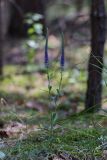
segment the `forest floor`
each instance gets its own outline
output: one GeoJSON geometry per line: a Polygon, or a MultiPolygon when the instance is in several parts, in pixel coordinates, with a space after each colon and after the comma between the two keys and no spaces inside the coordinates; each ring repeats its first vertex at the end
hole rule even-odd
{"type": "Polygon", "coordinates": [[[105,112],[100,112],[96,114],[89,114],[85,113],[77,114],[72,114],[64,118],[62,118],[61,114],[61,110],[57,112],[58,114],[58,119],[54,128],[54,132],[52,136],[50,136],[50,117],[49,113],[43,114],[31,109],[27,109],[27,108],[20,105],[15,107],[13,106],[2,108],[1,112],[0,121],[1,122],[0,126],[0,155],[1,159],[12,160],[69,160],[94,160],[92,159],[101,160],[107,160],[107,116],[105,112]]]}
{"type": "MultiPolygon", "coordinates": [[[[43,47],[44,43],[43,41],[42,47],[38,48],[35,54],[34,63],[29,63],[28,60],[29,55],[27,55],[26,48],[23,52],[23,46],[19,47],[24,41],[18,41],[12,40],[10,46],[6,45],[5,52],[6,52],[5,57],[4,76],[1,78],[0,85],[0,96],[1,100],[0,107],[0,159],[13,160],[107,160],[107,110],[106,112],[107,104],[107,100],[106,83],[105,83],[107,76],[106,71],[106,67],[103,76],[103,93],[102,100],[103,98],[102,109],[97,113],[92,114],[82,110],[84,110],[84,105],[86,88],[87,76],[87,71],[88,57],[90,52],[89,41],[85,40],[83,34],[81,35],[79,33],[83,31],[80,31],[73,37],[77,38],[77,39],[69,39],[66,34],[65,39],[66,44],[65,51],[65,69],[63,73],[62,87],[61,91],[63,94],[58,101],[59,105],[57,111],[58,118],[57,119],[56,124],[53,129],[53,135],[50,134],[50,110],[52,109],[49,104],[48,90],[47,86],[48,86],[46,71],[44,67],[44,52],[43,47]],[[79,42],[77,42],[78,37],[80,38],[79,42]],[[81,39],[83,35],[83,42],[81,39]],[[13,42],[15,41],[15,45],[13,42]]],[[[59,80],[60,76],[59,66],[60,44],[60,39],[54,35],[49,36],[49,52],[50,60],[52,63],[52,82],[53,92],[55,92],[58,87],[59,80]]],[[[106,59],[107,49],[107,45],[106,43],[105,54],[105,65],[107,64],[106,59]]],[[[82,27],[84,33],[89,34],[86,30],[82,27]]],[[[85,34],[85,38],[87,37],[85,34]]]]}
{"type": "MultiPolygon", "coordinates": [[[[63,94],[60,100],[59,106],[57,111],[58,117],[56,124],[54,127],[54,133],[52,137],[50,137],[50,109],[48,97],[47,82],[47,78],[46,73],[43,62],[44,53],[39,50],[36,56],[37,58],[37,63],[33,65],[29,64],[25,65],[16,64],[6,64],[4,67],[4,76],[1,80],[0,95],[1,99],[0,112],[0,155],[1,159],[14,160],[70,160],[90,160],[95,159],[102,160],[107,159],[107,123],[106,102],[106,88],[104,83],[103,102],[103,109],[105,110],[100,110],[99,113],[89,114],[85,111],[80,113],[84,108],[84,104],[85,96],[87,75],[86,68],[86,63],[88,60],[84,62],[83,58],[81,58],[81,53],[86,55],[88,58],[88,53],[89,49],[85,46],[83,46],[76,50],[72,50],[70,57],[69,55],[69,51],[66,55],[67,62],[63,75],[62,90],[63,94]],[[78,55],[73,56],[74,52],[78,55]]],[[[58,86],[60,73],[58,69],[58,62],[53,63],[54,67],[53,75],[54,74],[52,82],[54,92],[58,86]]],[[[49,49],[53,53],[58,53],[57,49],[49,49]]],[[[58,55],[54,57],[52,55],[51,59],[55,60],[58,55]]],[[[67,47],[66,52],[70,50],[67,47]]]]}

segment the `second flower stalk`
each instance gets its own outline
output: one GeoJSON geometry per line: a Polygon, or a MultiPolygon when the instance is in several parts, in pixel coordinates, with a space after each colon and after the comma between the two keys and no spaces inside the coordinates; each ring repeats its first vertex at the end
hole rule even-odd
{"type": "MultiPolygon", "coordinates": [[[[58,108],[57,102],[59,99],[61,95],[61,89],[62,85],[63,73],[65,60],[64,53],[64,37],[62,32],[61,34],[61,44],[60,53],[61,51],[60,56],[60,77],[58,87],[56,90],[56,92],[53,99],[54,99],[54,105],[55,103],[54,112],[52,109],[50,116],[50,134],[51,144],[50,144],[52,147],[52,140],[54,136],[54,128],[57,122],[58,118],[57,111],[57,106],[58,108]]],[[[46,35],[45,51],[45,55],[44,60],[46,71],[48,83],[48,91],[49,101],[51,105],[52,97],[52,92],[51,94],[52,90],[51,80],[50,73],[49,61],[48,48],[48,29],[46,35]]]]}

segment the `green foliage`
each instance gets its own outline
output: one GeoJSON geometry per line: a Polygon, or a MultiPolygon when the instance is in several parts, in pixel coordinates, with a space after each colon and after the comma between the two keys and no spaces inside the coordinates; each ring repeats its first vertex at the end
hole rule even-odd
{"type": "Polygon", "coordinates": [[[25,18],[26,24],[27,22],[30,26],[30,29],[29,27],[28,32],[29,36],[36,35],[34,34],[38,35],[36,34],[41,35],[42,33],[42,31],[43,27],[41,23],[38,22],[44,17],[42,15],[35,13],[37,14],[33,13],[35,14],[31,13],[30,13],[26,15],[26,20],[25,18]]]}
{"type": "Polygon", "coordinates": [[[38,41],[40,39],[41,39],[43,32],[43,27],[41,23],[39,22],[43,17],[42,15],[35,13],[37,14],[30,13],[28,14],[27,14],[25,18],[25,22],[27,23],[29,27],[28,30],[28,34],[29,40],[27,40],[25,45],[27,52],[27,58],[29,63],[35,62],[34,61],[35,54],[36,52],[36,48],[37,50],[39,46],[38,41]]]}

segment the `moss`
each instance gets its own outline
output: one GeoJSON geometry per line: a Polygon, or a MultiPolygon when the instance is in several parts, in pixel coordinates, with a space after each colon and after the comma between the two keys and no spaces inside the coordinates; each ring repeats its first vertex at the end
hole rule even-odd
{"type": "MultiPolygon", "coordinates": [[[[67,152],[72,155],[79,158],[79,159],[83,159],[85,157],[101,157],[103,149],[100,147],[101,143],[102,142],[98,139],[102,136],[105,136],[105,134],[107,131],[107,129],[103,128],[94,128],[94,126],[81,127],[83,126],[75,127],[74,123],[75,125],[78,121],[81,125],[82,123],[90,125],[85,121],[86,119],[86,117],[82,116],[79,117],[75,117],[75,119],[72,124],[71,120],[65,120],[67,121],[66,125],[64,122],[64,124],[61,128],[61,125],[59,128],[55,129],[54,134],[52,141],[51,141],[49,134],[46,130],[41,130],[37,132],[34,132],[27,137],[27,139],[23,140],[18,140],[16,144],[10,147],[6,147],[5,150],[6,155],[8,155],[11,157],[20,157],[16,159],[26,160],[24,159],[31,159],[27,157],[30,157],[38,159],[36,158],[40,156],[40,155],[45,157],[46,156],[50,154],[54,154],[57,150],[57,152],[61,151],[63,152],[67,152]]],[[[100,121],[102,120],[102,115],[101,117],[97,115],[96,114],[96,119],[100,121]]],[[[87,115],[89,121],[89,118],[91,122],[91,116],[93,115],[87,115]]],[[[43,121],[45,121],[45,119],[40,119],[43,121]]]]}

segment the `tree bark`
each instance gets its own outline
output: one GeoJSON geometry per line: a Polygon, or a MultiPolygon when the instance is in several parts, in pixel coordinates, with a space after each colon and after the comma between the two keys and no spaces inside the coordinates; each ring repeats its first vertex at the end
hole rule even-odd
{"type": "Polygon", "coordinates": [[[4,39],[3,26],[2,27],[3,23],[2,25],[3,19],[3,11],[2,13],[3,9],[4,5],[3,7],[4,3],[3,0],[0,0],[0,76],[2,76],[3,72],[3,49],[4,39]]]}
{"type": "Polygon", "coordinates": [[[104,0],[91,0],[91,12],[90,16],[91,22],[91,33],[92,37],[91,44],[91,52],[89,60],[88,71],[87,91],[86,96],[86,101],[85,106],[89,111],[93,111],[97,109],[97,110],[101,107],[102,91],[102,80],[103,62],[104,44],[105,44],[106,26],[106,18],[105,7],[104,0]]]}

